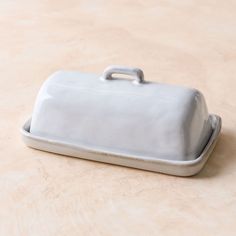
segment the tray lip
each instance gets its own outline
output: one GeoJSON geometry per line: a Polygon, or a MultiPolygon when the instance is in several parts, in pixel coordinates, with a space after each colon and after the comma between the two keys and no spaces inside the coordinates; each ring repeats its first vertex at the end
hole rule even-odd
{"type": "MultiPolygon", "coordinates": [[[[197,165],[202,162],[205,163],[209,156],[209,152],[211,152],[211,147],[214,146],[215,142],[219,135],[221,129],[222,123],[221,117],[214,114],[210,114],[209,116],[212,122],[212,128],[213,130],[210,138],[209,139],[202,152],[196,159],[192,160],[181,161],[160,159],[161,158],[135,156],[125,155],[121,153],[104,152],[86,148],[72,144],[68,142],[64,142],[56,140],[50,139],[35,135],[29,132],[31,121],[31,117],[26,121],[20,130],[23,137],[32,140],[36,141],[40,143],[47,143],[48,145],[52,144],[71,149],[71,150],[78,151],[87,152],[96,155],[96,154],[116,157],[133,160],[140,160],[146,162],[157,164],[159,163],[168,165],[181,166],[188,167],[197,165]]],[[[84,158],[81,156],[82,160],[84,158]]],[[[26,144],[29,146],[31,145],[26,144]]],[[[106,162],[106,160],[103,161],[106,162]]]]}

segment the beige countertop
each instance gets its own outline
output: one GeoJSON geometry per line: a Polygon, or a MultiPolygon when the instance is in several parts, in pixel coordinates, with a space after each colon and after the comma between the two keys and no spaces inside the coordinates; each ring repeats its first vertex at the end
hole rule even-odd
{"type": "Polygon", "coordinates": [[[173,0],[164,1],[112,0],[81,1],[75,0],[59,1],[1,0],[0,5],[0,143],[0,235],[22,236],[34,235],[174,235],[236,235],[236,146],[236,2],[228,0],[222,1],[199,0],[201,1],[173,0]],[[112,64],[118,64],[143,68],[147,80],[184,85],[197,88],[203,92],[210,112],[218,114],[223,118],[222,134],[210,159],[200,174],[190,178],[183,178],[94,162],[51,154],[27,148],[21,140],[19,129],[24,122],[31,114],[36,95],[45,78],[57,69],[70,69],[96,73],[101,73],[106,66],[112,64]]]}

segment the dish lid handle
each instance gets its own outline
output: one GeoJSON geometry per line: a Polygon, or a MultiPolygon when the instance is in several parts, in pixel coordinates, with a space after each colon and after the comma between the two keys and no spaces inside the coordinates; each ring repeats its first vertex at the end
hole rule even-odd
{"type": "Polygon", "coordinates": [[[142,70],[138,68],[132,67],[127,67],[123,66],[113,65],[114,66],[110,66],[105,69],[102,75],[102,79],[105,80],[110,80],[114,79],[113,74],[119,74],[130,75],[134,77],[134,83],[141,84],[139,83],[144,83],[144,74],[142,70]]]}

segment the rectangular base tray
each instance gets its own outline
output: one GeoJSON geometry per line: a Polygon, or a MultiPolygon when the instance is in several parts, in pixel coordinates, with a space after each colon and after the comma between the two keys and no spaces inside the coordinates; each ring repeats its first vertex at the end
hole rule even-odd
{"type": "Polygon", "coordinates": [[[30,129],[31,119],[30,119],[22,126],[21,132],[23,139],[27,146],[40,150],[75,157],[96,161],[118,165],[136,168],[150,171],[159,172],[172,175],[181,176],[191,176],[197,174],[203,167],[207,161],[215,145],[221,129],[221,118],[216,115],[209,115],[212,122],[212,127],[213,131],[211,136],[200,156],[194,160],[186,161],[178,161],[164,160],[156,158],[150,157],[126,156],[123,154],[119,154],[100,152],[82,147],[72,144],[59,141],[52,140],[37,136],[30,133],[30,129]]]}

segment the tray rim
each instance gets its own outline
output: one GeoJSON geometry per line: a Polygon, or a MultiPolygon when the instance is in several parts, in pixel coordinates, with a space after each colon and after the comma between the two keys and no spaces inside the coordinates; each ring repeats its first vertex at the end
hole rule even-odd
{"type": "Polygon", "coordinates": [[[167,160],[150,157],[130,156],[119,153],[104,152],[86,148],[81,146],[75,145],[68,142],[59,141],[38,136],[33,134],[29,132],[31,121],[31,117],[25,122],[20,131],[24,142],[28,146],[32,148],[62,155],[65,155],[82,159],[91,160],[106,163],[129,167],[151,171],[180,176],[189,176],[197,174],[203,167],[207,161],[214,147],[219,136],[222,124],[222,121],[220,116],[214,114],[210,114],[209,117],[211,118],[212,126],[213,131],[210,137],[201,154],[196,159],[192,160],[183,161],[167,160]],[[112,158],[102,160],[98,160],[102,156],[108,156],[112,158]],[[140,160],[144,164],[149,164],[148,167],[142,167],[140,160]],[[63,149],[63,153],[60,152],[59,149],[63,149]],[[117,161],[114,161],[114,158],[117,158],[117,161]],[[95,156],[90,158],[89,155],[95,156]],[[113,161],[109,160],[113,158],[113,161]],[[129,163],[124,163],[128,161],[129,163]]]}

